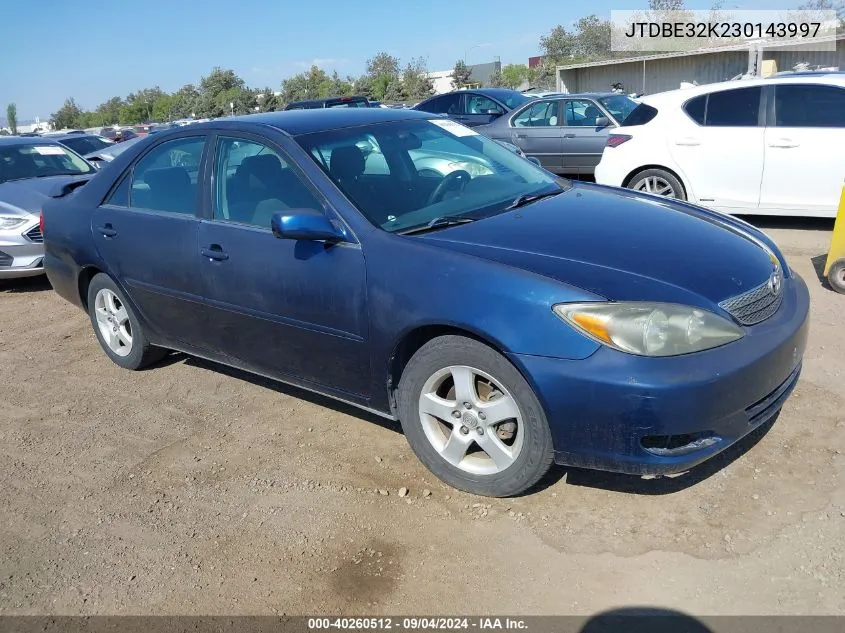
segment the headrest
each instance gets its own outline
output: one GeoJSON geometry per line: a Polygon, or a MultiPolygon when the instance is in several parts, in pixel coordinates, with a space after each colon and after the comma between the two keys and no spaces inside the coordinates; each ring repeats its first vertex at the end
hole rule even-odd
{"type": "Polygon", "coordinates": [[[280,178],[282,173],[282,167],[278,157],[272,154],[263,154],[244,158],[238,168],[238,172],[255,177],[262,184],[267,186],[280,178]]]}
{"type": "Polygon", "coordinates": [[[585,108],[585,117],[588,119],[595,119],[600,116],[600,112],[598,108],[594,106],[589,106],[585,108]]]}
{"type": "Polygon", "coordinates": [[[175,188],[190,186],[191,182],[187,170],[181,167],[164,168],[149,169],[143,173],[144,182],[152,189],[177,189],[175,188]]]}
{"type": "Polygon", "coordinates": [[[365,169],[365,160],[364,155],[360,148],[354,145],[337,147],[333,149],[330,158],[330,171],[332,176],[338,179],[354,178],[362,174],[365,169]]]}

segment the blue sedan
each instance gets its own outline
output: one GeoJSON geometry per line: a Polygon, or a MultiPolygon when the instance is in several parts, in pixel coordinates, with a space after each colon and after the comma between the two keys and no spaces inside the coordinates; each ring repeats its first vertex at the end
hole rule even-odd
{"type": "Polygon", "coordinates": [[[119,366],[136,371],[177,350],[313,390],[401,422],[411,448],[430,470],[452,486],[485,496],[514,496],[533,486],[554,463],[643,475],[681,472],[713,456],[776,415],[798,380],[806,340],[809,302],[807,287],[766,234],[741,221],[684,202],[559,178],[455,121],[415,111],[370,108],[272,113],[225,119],[152,135],[116,157],[85,185],[44,205],[45,269],[57,293],[87,311],[103,351],[119,366]],[[447,157],[454,169],[445,174],[419,167],[433,155],[447,157]]]}

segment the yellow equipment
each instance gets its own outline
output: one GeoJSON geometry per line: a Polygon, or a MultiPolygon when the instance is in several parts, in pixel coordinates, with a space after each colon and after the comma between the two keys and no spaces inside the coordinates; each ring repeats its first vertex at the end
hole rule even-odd
{"type": "Polygon", "coordinates": [[[833,231],[830,248],[828,254],[823,274],[826,276],[832,288],[838,292],[845,294],[845,187],[843,187],[833,231]]]}

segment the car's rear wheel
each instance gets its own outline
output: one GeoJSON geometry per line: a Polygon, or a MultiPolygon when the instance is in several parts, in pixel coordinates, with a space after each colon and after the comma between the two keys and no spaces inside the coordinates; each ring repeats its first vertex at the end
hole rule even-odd
{"type": "Polygon", "coordinates": [[[548,470],[553,460],[551,433],[543,410],[531,387],[513,365],[499,353],[475,340],[458,336],[441,336],[427,343],[416,352],[404,370],[399,387],[399,403],[403,430],[413,451],[436,476],[456,488],[479,495],[502,497],[519,494],[534,485],[548,470]]]}
{"type": "Polygon", "coordinates": [[[97,339],[108,356],[119,366],[134,370],[143,368],[161,359],[167,354],[167,350],[152,346],[147,339],[137,317],[121,291],[111,278],[101,272],[92,278],[88,290],[88,311],[97,339]]]}
{"type": "Polygon", "coordinates": [[[634,190],[655,195],[659,195],[670,198],[686,199],[684,188],[678,179],[671,173],[665,170],[653,168],[644,170],[634,175],[630,180],[627,187],[634,190]]]}
{"type": "Polygon", "coordinates": [[[832,263],[827,276],[831,287],[838,292],[845,294],[845,259],[839,259],[832,263]]]}

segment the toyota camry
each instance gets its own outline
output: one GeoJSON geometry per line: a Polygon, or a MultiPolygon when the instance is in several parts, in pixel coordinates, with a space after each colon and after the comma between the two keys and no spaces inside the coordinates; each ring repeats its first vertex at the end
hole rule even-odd
{"type": "Polygon", "coordinates": [[[559,178],[455,121],[417,111],[365,108],[271,113],[213,121],[152,135],[116,157],[84,186],[47,202],[42,211],[46,270],[55,291],[87,312],[101,348],[118,366],[137,371],[175,350],[313,390],[400,422],[412,450],[433,473],[456,488],[488,496],[511,496],[531,488],[554,463],[642,475],[682,472],[715,455],[776,415],[798,381],[807,333],[808,290],[770,238],[745,222],[678,200],[559,178]],[[417,163],[432,154],[449,156],[455,167],[444,174],[417,163]]]}

